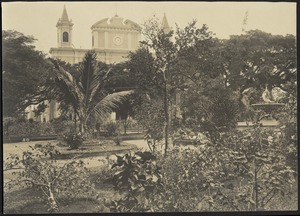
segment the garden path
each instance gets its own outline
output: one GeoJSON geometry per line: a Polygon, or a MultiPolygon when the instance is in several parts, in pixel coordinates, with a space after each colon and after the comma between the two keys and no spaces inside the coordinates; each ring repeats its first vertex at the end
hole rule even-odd
{"type": "MultiPolygon", "coordinates": [[[[3,159],[5,160],[9,155],[10,154],[16,154],[20,156],[22,156],[22,152],[24,151],[31,150],[29,146],[33,146],[38,143],[39,144],[45,145],[50,142],[55,145],[58,141],[32,141],[30,142],[23,142],[4,144],[3,147],[3,159]]],[[[87,168],[97,167],[97,166],[105,164],[107,160],[107,156],[94,156],[96,157],[82,158],[80,159],[84,162],[85,162],[87,168]]],[[[140,140],[127,140],[123,142],[123,143],[136,145],[138,148],[142,148],[144,150],[149,150],[147,143],[143,140],[142,139],[140,140]]],[[[63,164],[67,161],[65,160],[57,160],[58,164],[63,164]]],[[[112,159],[116,159],[117,158],[113,155],[112,155],[108,158],[112,159]]]]}
{"type": "MultiPolygon", "coordinates": [[[[59,142],[57,141],[31,141],[29,142],[25,142],[11,143],[3,144],[3,161],[5,161],[7,157],[11,154],[16,154],[20,157],[22,156],[22,152],[24,151],[31,150],[29,146],[33,146],[38,143],[39,144],[45,145],[49,143],[55,144],[59,142]]],[[[81,158],[80,158],[86,165],[87,168],[94,168],[105,165],[108,163],[107,158],[107,156],[93,156],[95,157],[81,158]]],[[[148,148],[146,141],[142,140],[126,140],[128,141],[124,141],[124,143],[133,144],[142,149],[147,150],[148,148]]],[[[9,170],[4,172],[4,182],[8,181],[12,177],[12,173],[17,170],[9,170]]],[[[57,160],[57,164],[61,165],[65,164],[68,160],[57,160]]],[[[113,160],[116,159],[116,155],[110,155],[109,158],[113,160]]]]}

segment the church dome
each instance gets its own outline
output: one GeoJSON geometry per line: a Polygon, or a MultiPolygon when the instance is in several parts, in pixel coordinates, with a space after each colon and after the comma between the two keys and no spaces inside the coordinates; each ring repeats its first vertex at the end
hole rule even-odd
{"type": "Polygon", "coordinates": [[[94,24],[91,28],[92,30],[99,29],[107,28],[118,29],[131,30],[135,30],[140,31],[141,29],[140,25],[132,21],[127,19],[125,20],[117,15],[115,15],[115,16],[109,19],[110,18],[106,18],[99,21],[94,24]]]}

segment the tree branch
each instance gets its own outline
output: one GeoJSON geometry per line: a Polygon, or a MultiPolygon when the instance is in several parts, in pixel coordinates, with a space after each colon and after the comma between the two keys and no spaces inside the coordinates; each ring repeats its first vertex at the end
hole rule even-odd
{"type": "Polygon", "coordinates": [[[270,200],[271,202],[271,199],[275,196],[276,192],[274,190],[274,192],[270,198],[264,203],[264,207],[270,200]]]}
{"type": "Polygon", "coordinates": [[[3,170],[4,171],[2,172],[16,169],[20,170],[18,169],[24,169],[24,167],[10,167],[12,168],[7,168],[3,170]]]}
{"type": "Polygon", "coordinates": [[[272,188],[262,199],[262,207],[266,205],[266,203],[264,203],[265,199],[274,191],[274,188],[272,188]]]}
{"type": "Polygon", "coordinates": [[[232,207],[237,211],[241,211],[240,210],[237,206],[233,204],[229,198],[225,195],[223,194],[219,188],[217,188],[219,193],[226,199],[231,206],[232,207]]]}
{"type": "Polygon", "coordinates": [[[67,164],[66,162],[63,167],[61,169],[59,173],[53,180],[51,183],[51,184],[55,184],[54,183],[60,176],[64,169],[67,164]]]}

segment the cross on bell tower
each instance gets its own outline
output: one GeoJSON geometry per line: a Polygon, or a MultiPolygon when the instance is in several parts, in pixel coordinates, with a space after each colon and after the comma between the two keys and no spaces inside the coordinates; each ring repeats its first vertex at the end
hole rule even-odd
{"type": "Polygon", "coordinates": [[[66,8],[64,5],[62,16],[58,21],[56,25],[57,29],[57,39],[58,47],[72,47],[72,27],[73,25],[72,20],[69,20],[66,8]]]}

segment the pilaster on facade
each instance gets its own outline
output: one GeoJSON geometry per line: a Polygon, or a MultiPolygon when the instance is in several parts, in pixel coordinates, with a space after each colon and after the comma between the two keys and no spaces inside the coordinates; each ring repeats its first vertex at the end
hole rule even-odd
{"type": "Polygon", "coordinates": [[[93,40],[92,38],[93,43],[92,41],[92,47],[95,48],[99,46],[99,38],[98,37],[99,33],[94,31],[92,34],[93,34],[93,40]]]}
{"type": "Polygon", "coordinates": [[[108,31],[105,31],[104,34],[104,39],[105,43],[104,44],[104,48],[107,49],[108,47],[108,31]]]}
{"type": "Polygon", "coordinates": [[[128,31],[127,35],[128,41],[128,47],[127,47],[130,51],[132,48],[132,38],[130,33],[128,31]]]}

